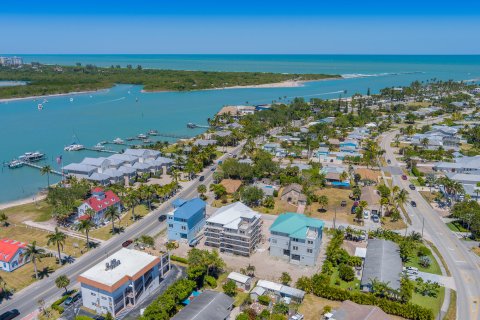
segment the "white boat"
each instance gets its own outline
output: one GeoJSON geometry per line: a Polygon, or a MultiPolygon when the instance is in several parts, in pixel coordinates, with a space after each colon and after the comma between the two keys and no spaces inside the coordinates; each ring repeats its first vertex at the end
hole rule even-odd
{"type": "Polygon", "coordinates": [[[19,160],[14,160],[8,163],[8,167],[12,169],[22,167],[24,164],[25,163],[19,160]]]}
{"type": "Polygon", "coordinates": [[[146,139],[147,137],[147,135],[143,134],[139,134],[137,137],[140,139],[146,139]]]}
{"type": "Polygon", "coordinates": [[[18,158],[20,161],[33,162],[39,161],[45,158],[45,154],[38,152],[27,152],[23,155],[19,156],[19,158],[18,158]]]}
{"type": "Polygon", "coordinates": [[[69,99],[71,103],[72,102],[75,100],[72,98],[69,99]]]}
{"type": "Polygon", "coordinates": [[[124,142],[121,138],[117,138],[113,140],[113,143],[118,144],[123,144],[124,142]]]}
{"type": "Polygon", "coordinates": [[[41,103],[37,105],[38,110],[42,110],[43,108],[43,103],[42,105],[41,103]]]}
{"type": "Polygon", "coordinates": [[[94,147],[93,145],[93,149],[98,150],[102,150],[106,147],[102,144],[100,143],[97,143],[94,147]]]}
{"type": "Polygon", "coordinates": [[[76,151],[81,150],[85,148],[84,145],[78,144],[72,144],[70,145],[65,147],[64,150],[67,151],[76,151]]]}
{"type": "Polygon", "coordinates": [[[148,131],[149,136],[150,135],[153,136],[158,135],[158,131],[156,130],[152,130],[154,129],[148,131]]]}

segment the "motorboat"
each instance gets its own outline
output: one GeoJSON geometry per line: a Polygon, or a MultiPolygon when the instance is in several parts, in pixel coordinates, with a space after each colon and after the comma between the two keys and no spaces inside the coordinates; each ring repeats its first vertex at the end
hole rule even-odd
{"type": "Polygon", "coordinates": [[[113,143],[118,144],[124,144],[124,140],[121,139],[121,138],[117,138],[113,140],[113,143]]]}
{"type": "Polygon", "coordinates": [[[158,131],[156,130],[152,130],[154,129],[148,131],[148,135],[154,136],[158,135],[158,131]]]}
{"type": "Polygon", "coordinates": [[[102,150],[106,147],[102,144],[100,143],[97,143],[94,147],[93,145],[93,149],[98,150],[102,150]]]}
{"type": "Polygon", "coordinates": [[[146,139],[147,137],[147,135],[143,134],[139,134],[137,137],[140,139],[146,139]]]}
{"type": "Polygon", "coordinates": [[[34,162],[39,161],[45,158],[45,154],[38,152],[26,152],[26,153],[20,156],[19,156],[18,160],[28,162],[34,162]]]}
{"type": "Polygon", "coordinates": [[[19,160],[14,160],[8,163],[8,167],[11,169],[22,167],[24,164],[24,162],[19,160]]]}
{"type": "Polygon", "coordinates": [[[74,144],[69,145],[64,148],[65,151],[76,151],[81,150],[85,148],[84,145],[78,144],[72,143],[74,144]]]}

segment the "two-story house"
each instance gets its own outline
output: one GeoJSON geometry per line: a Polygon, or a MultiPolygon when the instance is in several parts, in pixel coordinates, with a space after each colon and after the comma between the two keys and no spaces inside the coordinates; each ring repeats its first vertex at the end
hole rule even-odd
{"type": "Polygon", "coordinates": [[[105,191],[99,187],[95,187],[91,192],[91,197],[85,200],[77,209],[77,215],[76,220],[91,219],[95,224],[99,224],[105,220],[105,214],[109,207],[114,207],[119,213],[122,207],[120,199],[112,190],[105,191]],[[91,216],[88,215],[88,210],[93,210],[94,214],[91,216]]]}
{"type": "Polygon", "coordinates": [[[175,241],[182,240],[189,243],[199,236],[205,223],[206,211],[206,203],[198,197],[190,200],[178,199],[173,202],[173,208],[175,209],[167,214],[168,236],[169,241],[175,241]]]}
{"type": "Polygon", "coordinates": [[[292,263],[301,265],[314,266],[316,262],[320,249],[321,245],[324,222],[320,220],[308,217],[302,214],[292,213],[285,213],[278,216],[270,228],[270,255],[276,257],[285,259],[292,263]]]}

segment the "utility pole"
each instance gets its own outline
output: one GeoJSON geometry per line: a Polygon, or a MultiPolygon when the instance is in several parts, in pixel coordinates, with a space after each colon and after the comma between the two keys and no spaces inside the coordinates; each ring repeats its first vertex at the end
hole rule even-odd
{"type": "Polygon", "coordinates": [[[335,213],[333,223],[333,227],[335,231],[336,229],[336,216],[337,212],[336,207],[334,211],[335,213]]]}

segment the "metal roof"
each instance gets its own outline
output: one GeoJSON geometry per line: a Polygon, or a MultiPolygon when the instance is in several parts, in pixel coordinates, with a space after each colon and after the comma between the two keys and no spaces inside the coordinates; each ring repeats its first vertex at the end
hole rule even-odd
{"type": "Polygon", "coordinates": [[[247,283],[251,278],[251,277],[244,275],[240,273],[235,272],[231,272],[228,276],[227,278],[243,284],[247,283]]]}
{"type": "Polygon", "coordinates": [[[182,204],[176,203],[180,205],[175,209],[174,213],[174,217],[177,218],[184,219],[188,220],[189,219],[198,212],[205,209],[206,205],[204,201],[199,198],[195,198],[190,200],[180,203],[182,204]]]}
{"type": "Polygon", "coordinates": [[[289,236],[301,239],[305,239],[309,228],[323,229],[324,223],[323,221],[305,216],[306,215],[295,213],[284,213],[279,215],[270,228],[270,231],[288,234],[289,236]]]}
{"type": "Polygon", "coordinates": [[[223,293],[209,290],[206,290],[191,301],[191,303],[178,312],[178,313],[170,319],[175,320],[222,320],[227,319],[230,314],[234,300],[230,297],[223,293]]]}

